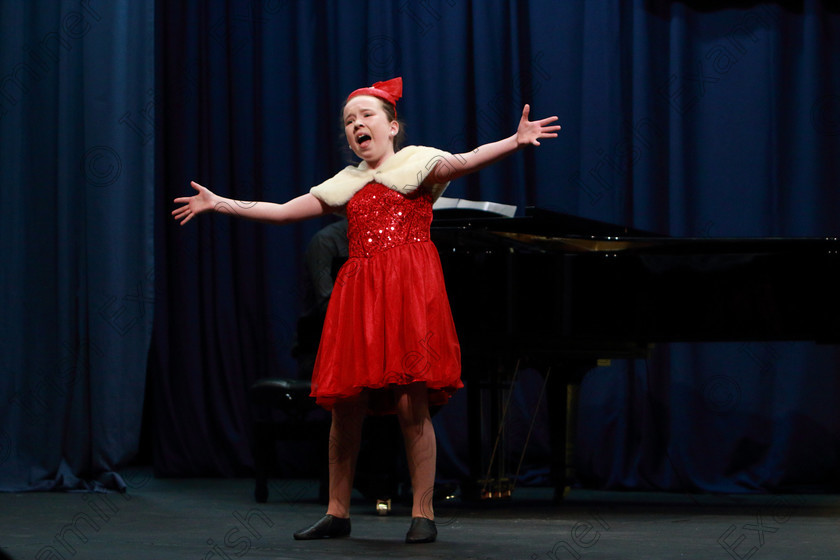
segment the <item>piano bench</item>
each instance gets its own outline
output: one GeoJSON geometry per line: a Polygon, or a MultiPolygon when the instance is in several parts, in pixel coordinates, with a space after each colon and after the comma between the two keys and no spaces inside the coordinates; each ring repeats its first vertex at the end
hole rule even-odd
{"type": "MultiPolygon", "coordinates": [[[[253,409],[253,417],[255,484],[255,500],[259,503],[266,503],[269,494],[268,480],[276,467],[276,450],[275,445],[277,441],[319,441],[318,449],[326,450],[330,423],[329,419],[311,418],[313,412],[321,410],[310,396],[311,384],[309,380],[274,378],[264,378],[256,381],[249,389],[250,398],[253,409]]],[[[328,495],[327,464],[326,457],[318,457],[320,483],[319,496],[320,503],[326,503],[328,495]]]]}

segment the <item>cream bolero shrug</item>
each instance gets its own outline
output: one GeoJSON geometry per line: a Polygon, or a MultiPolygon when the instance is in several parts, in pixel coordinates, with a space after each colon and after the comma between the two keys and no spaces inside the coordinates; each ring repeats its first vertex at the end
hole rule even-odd
{"type": "MultiPolygon", "coordinates": [[[[348,166],[331,178],[318,185],[311,188],[310,193],[330,207],[341,207],[346,205],[353,195],[370,182],[376,182],[408,196],[416,190],[440,161],[444,160],[443,165],[447,165],[445,158],[451,155],[447,152],[426,146],[407,146],[397,152],[376,169],[370,169],[365,161],[356,166],[348,166]]],[[[437,200],[448,186],[449,182],[430,185],[433,202],[437,200]]]]}

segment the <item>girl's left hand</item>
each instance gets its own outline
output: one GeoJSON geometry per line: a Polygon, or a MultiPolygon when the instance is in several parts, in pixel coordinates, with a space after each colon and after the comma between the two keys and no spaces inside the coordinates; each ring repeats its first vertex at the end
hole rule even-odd
{"type": "Polygon", "coordinates": [[[188,197],[180,197],[173,200],[177,204],[183,205],[172,211],[172,215],[176,221],[183,225],[190,221],[193,217],[200,214],[214,209],[218,202],[215,195],[210,190],[191,180],[191,186],[198,192],[194,196],[188,197]]]}
{"type": "Polygon", "coordinates": [[[558,116],[554,116],[534,121],[528,121],[530,107],[527,103],[524,107],[516,135],[517,144],[521,147],[529,144],[539,146],[539,139],[558,137],[557,132],[561,129],[560,125],[547,126],[558,120],[558,116]]]}

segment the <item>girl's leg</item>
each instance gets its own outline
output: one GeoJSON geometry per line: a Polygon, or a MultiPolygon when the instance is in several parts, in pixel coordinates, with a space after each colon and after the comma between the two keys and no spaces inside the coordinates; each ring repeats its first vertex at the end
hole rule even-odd
{"type": "Polygon", "coordinates": [[[362,426],[367,408],[367,393],[363,392],[359,396],[337,404],[333,407],[329,443],[329,499],[327,514],[342,518],[348,518],[357,457],[360,449],[362,426]]]}
{"type": "Polygon", "coordinates": [[[395,387],[398,419],[404,436],[408,464],[413,490],[413,498],[412,517],[422,517],[434,520],[433,499],[436,462],[436,439],[429,412],[428,393],[425,383],[419,382],[407,385],[395,387]]]}

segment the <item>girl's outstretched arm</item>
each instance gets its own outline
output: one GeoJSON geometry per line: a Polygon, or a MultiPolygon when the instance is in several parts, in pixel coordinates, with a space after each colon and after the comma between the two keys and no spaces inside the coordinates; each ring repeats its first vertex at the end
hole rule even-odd
{"type": "Polygon", "coordinates": [[[174,203],[183,205],[172,211],[173,218],[183,225],[190,221],[194,216],[211,211],[222,213],[271,224],[284,224],[316,217],[331,212],[330,208],[314,196],[308,193],[281,204],[265,202],[252,202],[240,201],[218,196],[205,187],[193,181],[190,185],[198,192],[194,196],[175,198],[174,203]]]}
{"type": "Polygon", "coordinates": [[[505,139],[483,145],[469,152],[458,154],[440,160],[426,182],[437,183],[444,183],[481,169],[503,158],[528,145],[540,146],[540,139],[557,137],[557,132],[561,127],[552,123],[558,120],[557,115],[534,121],[529,121],[530,106],[526,104],[523,109],[522,115],[516,133],[505,139]]]}

